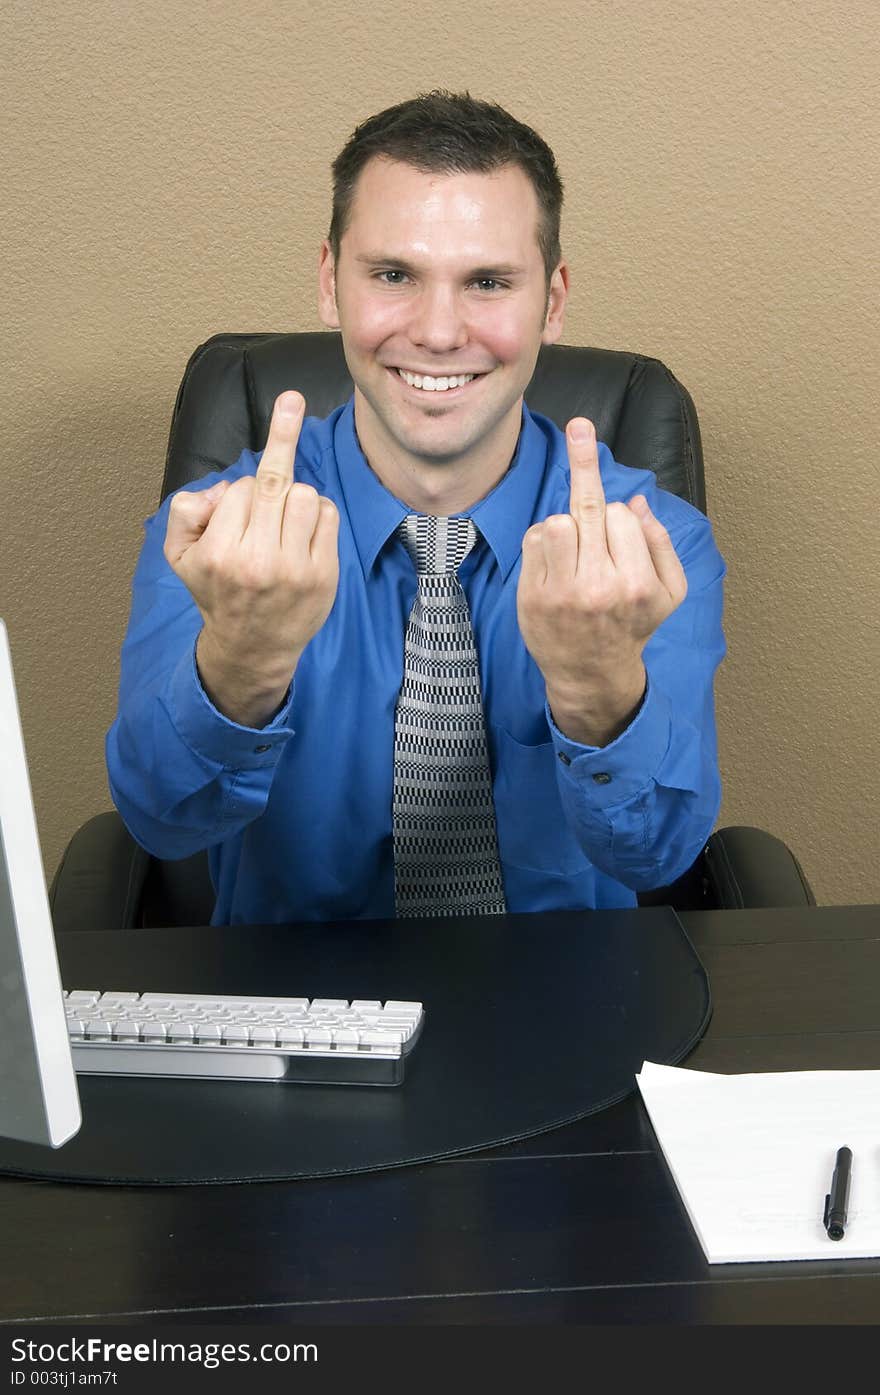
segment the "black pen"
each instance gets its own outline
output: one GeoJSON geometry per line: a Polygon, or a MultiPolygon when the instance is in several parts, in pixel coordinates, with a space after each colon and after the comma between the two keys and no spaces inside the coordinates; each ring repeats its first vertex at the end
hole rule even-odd
{"type": "Polygon", "coordinates": [[[837,1152],[830,1193],[826,1195],[823,1221],[828,1237],[836,1241],[843,1238],[847,1221],[847,1212],[851,1178],[852,1152],[849,1147],[841,1147],[837,1152]]]}

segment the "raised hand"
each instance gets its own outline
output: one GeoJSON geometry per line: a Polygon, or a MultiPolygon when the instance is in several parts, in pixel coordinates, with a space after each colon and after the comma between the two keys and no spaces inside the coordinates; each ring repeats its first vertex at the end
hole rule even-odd
{"type": "Polygon", "coordinates": [[[195,651],[202,681],[214,704],[230,718],[246,726],[262,726],[281,703],[304,648],[330,614],[338,582],[338,514],[335,505],[309,485],[294,481],[294,460],[306,405],[302,394],[288,390],[275,400],[267,443],[255,476],[245,476],[230,484],[223,480],[207,491],[180,491],[171,501],[164,548],[165,557],[191,593],[205,622],[195,651]]]}
{"type": "Polygon", "coordinates": [[[595,746],[605,745],[625,729],[642,700],[647,680],[641,654],[649,637],[686,597],[686,576],[665,527],[654,516],[645,498],[639,494],[627,503],[606,502],[601,481],[594,425],[585,418],[575,418],[567,424],[567,446],[571,470],[570,513],[550,516],[527,530],[523,540],[523,558],[517,596],[518,618],[523,639],[545,679],[548,702],[558,728],[572,740],[595,746]]]}

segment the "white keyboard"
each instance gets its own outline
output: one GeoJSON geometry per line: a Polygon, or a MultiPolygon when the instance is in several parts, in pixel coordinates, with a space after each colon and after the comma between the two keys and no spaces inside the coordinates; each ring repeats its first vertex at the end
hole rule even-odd
{"type": "Polygon", "coordinates": [[[425,1016],[421,1002],[249,997],[149,992],[74,990],[64,994],[73,1065],[77,1073],[165,1076],[316,1083],[395,1085],[402,1081],[407,1057],[419,1037],[425,1016]]]}

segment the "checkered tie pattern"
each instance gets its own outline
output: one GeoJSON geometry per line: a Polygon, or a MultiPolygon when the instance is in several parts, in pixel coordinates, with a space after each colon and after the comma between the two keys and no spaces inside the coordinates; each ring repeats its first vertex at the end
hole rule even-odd
{"type": "Polygon", "coordinates": [[[498,853],[477,654],[467,602],[456,572],[479,538],[470,518],[407,516],[396,530],[416,568],[419,584],[405,633],[403,678],[395,717],[393,821],[396,915],[504,914],[506,907],[498,853]]]}

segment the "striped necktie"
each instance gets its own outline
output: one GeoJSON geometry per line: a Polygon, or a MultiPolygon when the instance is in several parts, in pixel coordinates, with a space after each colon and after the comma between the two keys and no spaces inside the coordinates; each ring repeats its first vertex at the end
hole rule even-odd
{"type": "Polygon", "coordinates": [[[417,570],[418,587],[405,633],[403,679],[395,716],[393,816],[396,915],[502,914],[506,909],[499,859],[477,656],[468,607],[456,570],[478,540],[477,529],[470,519],[408,515],[396,530],[417,570]]]}

